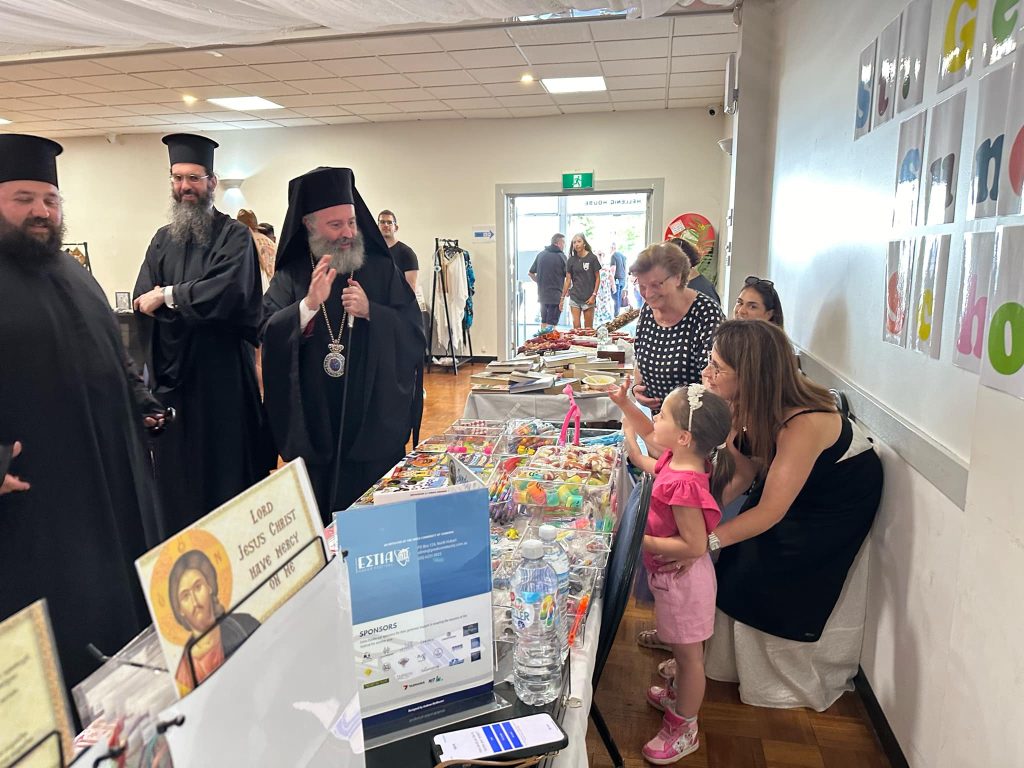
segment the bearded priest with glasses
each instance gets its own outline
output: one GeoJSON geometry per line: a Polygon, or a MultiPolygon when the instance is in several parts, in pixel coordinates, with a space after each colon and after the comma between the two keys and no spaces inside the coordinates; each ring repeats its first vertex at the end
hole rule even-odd
{"type": "Polygon", "coordinates": [[[248,227],[215,209],[212,198],[218,181],[214,169],[215,141],[194,134],[171,134],[163,139],[169,150],[172,205],[169,224],[158,230],[148,249],[133,293],[136,312],[151,318],[150,378],[156,397],[177,412],[177,420],[153,446],[160,505],[161,540],[182,529],[266,476],[276,459],[266,426],[257,382],[254,359],[260,319],[262,290],[258,257],[248,227]]]}

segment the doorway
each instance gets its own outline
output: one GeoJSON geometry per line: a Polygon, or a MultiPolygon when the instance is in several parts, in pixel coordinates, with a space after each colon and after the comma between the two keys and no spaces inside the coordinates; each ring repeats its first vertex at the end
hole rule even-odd
{"type": "MultiPolygon", "coordinates": [[[[614,311],[611,299],[613,284],[610,263],[613,247],[625,255],[627,267],[650,240],[652,229],[652,188],[611,192],[563,193],[556,194],[530,193],[508,194],[506,198],[509,229],[507,240],[511,259],[508,289],[508,322],[507,337],[512,355],[527,339],[537,335],[541,328],[537,286],[529,276],[529,271],[538,253],[548,246],[554,233],[565,234],[567,247],[574,234],[582,233],[602,264],[602,283],[594,320],[595,327],[612,319],[614,311]]],[[[557,325],[561,328],[572,327],[567,303],[557,325]]]]}

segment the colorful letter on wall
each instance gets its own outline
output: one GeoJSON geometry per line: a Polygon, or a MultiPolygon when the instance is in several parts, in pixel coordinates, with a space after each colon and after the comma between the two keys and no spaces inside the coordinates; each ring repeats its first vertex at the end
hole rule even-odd
{"type": "Polygon", "coordinates": [[[1012,67],[1004,66],[991,72],[981,79],[979,86],[979,101],[974,144],[973,163],[968,217],[974,219],[995,216],[997,212],[997,203],[1000,191],[1001,167],[1006,153],[1004,135],[1008,100],[1011,82],[1012,67]]]}
{"type": "Polygon", "coordinates": [[[983,351],[994,258],[995,232],[979,232],[965,234],[953,354],[953,365],[975,372],[979,372],[983,351]]]}
{"type": "Polygon", "coordinates": [[[911,348],[936,359],[940,353],[948,259],[950,244],[950,235],[933,235],[922,238],[918,255],[914,290],[913,313],[913,325],[909,332],[911,348]]]}
{"type": "Polygon", "coordinates": [[[913,273],[913,264],[916,242],[911,240],[890,241],[888,248],[885,285],[885,315],[883,327],[883,341],[900,346],[905,346],[908,334],[910,289],[913,273]]]}
{"type": "Polygon", "coordinates": [[[1024,399],[1024,226],[999,227],[997,235],[995,267],[989,310],[989,325],[982,362],[981,383],[1024,399]]]}
{"type": "Polygon", "coordinates": [[[997,215],[1013,215],[1021,212],[1022,188],[1024,188],[1024,45],[1011,56],[1013,62],[1006,113],[1003,148],[1003,159],[1000,177],[997,215]]]}
{"type": "Polygon", "coordinates": [[[941,92],[970,75],[973,63],[978,0],[946,0],[946,12],[940,62],[938,92],[941,92]]]}
{"type": "Polygon", "coordinates": [[[965,89],[935,106],[932,112],[925,179],[925,225],[948,223],[954,221],[954,213],[966,94],[965,89]]]}
{"type": "Polygon", "coordinates": [[[898,146],[893,227],[914,226],[917,222],[919,193],[923,168],[925,126],[927,113],[923,111],[901,123],[898,146]]]}
{"type": "Polygon", "coordinates": [[[900,17],[897,17],[884,29],[877,42],[877,64],[875,72],[876,87],[872,120],[874,129],[889,121],[892,117],[895,110],[900,32],[900,17]]]}
{"type": "Polygon", "coordinates": [[[1017,47],[1016,37],[1022,21],[1021,6],[1021,0],[993,0],[991,16],[983,27],[982,44],[983,53],[982,57],[987,67],[993,64],[1014,52],[1017,47]]]}
{"type": "Polygon", "coordinates": [[[902,17],[900,50],[897,77],[897,96],[896,111],[901,112],[920,103],[923,96],[924,77],[931,10],[931,0],[912,0],[903,11],[902,17]]]}
{"type": "Polygon", "coordinates": [[[855,132],[854,136],[855,140],[869,132],[871,128],[871,120],[874,73],[875,53],[878,41],[873,41],[861,54],[858,69],[858,86],[856,102],[855,132]]]}

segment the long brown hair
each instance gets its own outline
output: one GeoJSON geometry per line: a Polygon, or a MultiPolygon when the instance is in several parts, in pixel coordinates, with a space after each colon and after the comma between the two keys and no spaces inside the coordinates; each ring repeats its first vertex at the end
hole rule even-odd
{"type": "Polygon", "coordinates": [[[712,495],[721,506],[722,494],[735,472],[735,463],[728,450],[717,448],[725,443],[731,430],[732,417],[729,406],[722,398],[704,389],[702,385],[684,385],[673,390],[665,400],[665,410],[676,426],[690,432],[697,452],[711,461],[709,484],[712,495]],[[689,397],[689,386],[700,387],[700,407],[691,412],[689,397]]]}
{"type": "Polygon", "coordinates": [[[732,404],[734,425],[745,432],[753,458],[760,462],[765,471],[775,456],[777,435],[782,428],[786,412],[797,407],[835,411],[835,403],[830,393],[801,374],[797,367],[795,356],[787,336],[778,326],[763,320],[729,320],[720,324],[714,333],[714,349],[724,362],[737,373],[737,393],[732,404]]]}

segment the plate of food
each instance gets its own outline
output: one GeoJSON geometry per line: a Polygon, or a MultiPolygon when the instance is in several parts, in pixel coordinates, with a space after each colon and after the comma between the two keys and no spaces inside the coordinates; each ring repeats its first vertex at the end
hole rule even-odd
{"type": "Polygon", "coordinates": [[[616,378],[610,375],[597,374],[587,376],[583,378],[583,383],[591,389],[600,390],[606,389],[611,386],[617,383],[616,378]]]}

